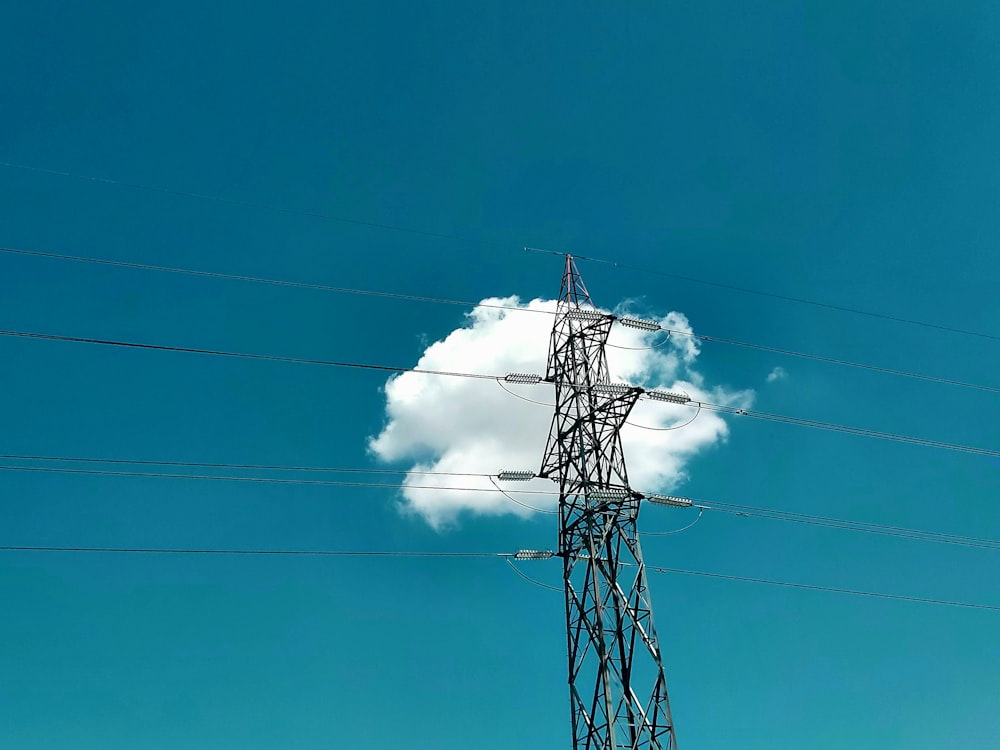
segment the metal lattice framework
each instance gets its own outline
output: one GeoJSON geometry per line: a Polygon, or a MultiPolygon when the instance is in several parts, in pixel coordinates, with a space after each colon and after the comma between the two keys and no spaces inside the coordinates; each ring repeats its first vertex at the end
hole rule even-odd
{"type": "Polygon", "coordinates": [[[571,255],[567,259],[550,346],[546,378],[555,385],[555,412],[540,474],[559,482],[559,555],[563,560],[569,658],[569,681],[574,750],[675,750],[676,743],[636,526],[640,496],[630,489],[619,432],[642,391],[638,388],[610,383],[605,346],[614,318],[595,309],[571,255]]]}

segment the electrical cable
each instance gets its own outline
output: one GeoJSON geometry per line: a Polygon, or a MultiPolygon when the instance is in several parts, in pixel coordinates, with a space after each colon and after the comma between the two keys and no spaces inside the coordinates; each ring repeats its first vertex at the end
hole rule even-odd
{"type": "Polygon", "coordinates": [[[659,330],[668,334],[660,341],[654,344],[636,347],[612,344],[613,343],[605,343],[606,347],[622,350],[633,351],[643,351],[654,350],[660,348],[669,342],[671,336],[670,331],[661,327],[659,330]]]}
{"type": "Polygon", "coordinates": [[[120,459],[14,454],[0,454],[0,460],[90,463],[103,464],[126,464],[148,466],[163,466],[197,468],[216,468],[273,471],[332,473],[408,475],[408,474],[465,477],[487,477],[491,474],[479,472],[450,472],[415,469],[354,468],[286,465],[230,463],[218,463],[137,459],[120,459]]]}
{"type": "Polygon", "coordinates": [[[20,546],[6,545],[0,547],[0,551],[19,552],[59,552],[145,554],[204,555],[252,555],[275,556],[326,556],[349,557],[429,557],[452,558],[509,558],[516,553],[454,552],[387,551],[321,550],[270,550],[248,549],[199,549],[177,548],[129,548],[107,547],[55,546],[20,546]]]}
{"type": "Polygon", "coordinates": [[[532,584],[541,588],[560,593],[563,593],[563,589],[546,584],[536,580],[530,577],[518,568],[512,561],[510,557],[506,557],[505,561],[510,568],[520,577],[524,580],[532,584]]]}
{"type": "MultiPolygon", "coordinates": [[[[522,502],[516,499],[509,494],[498,485],[493,476],[488,477],[495,488],[508,499],[515,504],[532,511],[545,514],[555,515],[559,512],[553,510],[543,509],[532,506],[522,502]]],[[[558,493],[553,492],[552,495],[558,495],[558,493]]]]}
{"type": "MultiPolygon", "coordinates": [[[[21,461],[80,462],[92,464],[135,465],[303,472],[402,474],[488,478],[495,488],[445,487],[434,485],[412,485],[366,482],[348,482],[267,477],[245,477],[218,475],[175,474],[113,470],[84,470],[61,467],[0,465],[0,471],[82,474],[89,476],[110,476],[227,481],[366,488],[434,490],[476,492],[499,492],[516,504],[538,513],[553,514],[558,512],[529,505],[513,497],[494,482],[496,474],[420,470],[356,469],[333,467],[315,467],[121,459],[3,454],[0,459],[21,461]]],[[[1000,549],[1000,539],[994,539],[914,529],[910,528],[715,501],[691,500],[692,507],[700,509],[696,521],[679,530],[667,532],[640,532],[648,536],[672,535],[695,525],[705,510],[737,516],[789,522],[821,527],[875,534],[918,541],[928,541],[982,549],[1000,549]]],[[[557,491],[521,490],[525,494],[559,496],[557,491]]]]}
{"type": "MultiPolygon", "coordinates": [[[[723,283],[710,281],[604,259],[572,254],[574,259],[587,261],[610,266],[709,286],[791,302],[870,317],[971,336],[995,340],[1000,340],[1000,336],[954,327],[947,326],[844,306],[764,291],[723,283]]],[[[543,253],[561,256],[567,255],[561,252],[525,247],[524,251],[543,253]]]]}
{"type": "Polygon", "coordinates": [[[951,539],[959,541],[970,541],[981,542],[1000,546],[1000,539],[994,539],[975,537],[939,532],[934,532],[890,525],[875,524],[870,522],[846,521],[832,517],[811,515],[788,511],[777,511],[748,506],[734,506],[730,504],[716,503],[718,505],[726,505],[730,507],[738,507],[742,510],[749,511],[759,511],[777,513],[795,518],[812,519],[850,524],[860,526],[871,527],[924,536],[931,536],[951,539]]]}
{"type": "Polygon", "coordinates": [[[821,527],[875,534],[919,541],[928,541],[976,548],[1000,550],[1000,540],[920,530],[901,527],[784,511],[731,504],[714,502],[706,505],[697,504],[693,506],[703,510],[719,512],[742,517],[754,517],[769,520],[783,521],[821,527]]]}
{"type": "Polygon", "coordinates": [[[811,354],[719,337],[702,335],[681,331],[672,331],[681,335],[690,336],[704,342],[720,343],[763,351],[830,364],[843,366],[902,377],[996,393],[1000,393],[1000,388],[900,370],[811,354]]]}
{"type": "Polygon", "coordinates": [[[724,580],[756,583],[808,590],[828,592],[875,598],[966,608],[996,611],[1000,611],[1000,606],[891,594],[833,587],[723,574],[646,565],[647,570],[659,573],[688,575],[706,577],[724,580]]]}
{"type": "MultiPolygon", "coordinates": [[[[119,261],[74,255],[0,247],[0,252],[30,256],[197,276],[360,295],[470,307],[479,307],[540,314],[555,315],[557,311],[536,309],[519,306],[477,302],[349,288],[225,273],[204,271],[124,261],[119,261]]],[[[999,393],[1000,387],[987,386],[973,383],[834,358],[775,347],[662,327],[658,329],[669,336],[661,343],[640,349],[653,349],[666,343],[672,334],[686,336],[705,342],[714,342],[831,364],[936,383],[999,393]]],[[[610,348],[637,349],[638,348],[607,344],[610,348]]]]}
{"type": "Polygon", "coordinates": [[[680,528],[675,530],[663,532],[638,532],[640,536],[646,536],[655,537],[675,535],[683,532],[691,528],[701,520],[705,509],[703,508],[699,508],[699,512],[695,520],[680,528]]]}
{"type": "MultiPolygon", "coordinates": [[[[138,349],[188,353],[237,358],[371,370],[396,373],[410,373],[491,380],[501,379],[505,376],[422,369],[325,360],[309,359],[174,346],[8,330],[0,330],[0,336],[79,343],[138,349]]],[[[993,457],[1000,457],[1000,451],[901,435],[795,417],[781,415],[704,402],[689,401],[688,404],[718,412],[844,433],[993,457]]]]}
{"type": "Polygon", "coordinates": [[[70,261],[141,270],[162,272],[199,277],[246,282],[277,286],[307,289],[319,291],[393,299],[467,307],[477,307],[554,315],[553,311],[533,309],[517,306],[465,301],[443,298],[335,286],[316,283],[285,280],[245,275],[206,271],[175,267],[64,254],[4,247],[0,247],[0,252],[26,256],[70,261]]]}
{"type": "MultiPolygon", "coordinates": [[[[123,554],[220,555],[289,556],[324,556],[460,558],[502,558],[520,576],[534,585],[553,591],[563,590],[531,579],[509,561],[517,553],[437,552],[393,551],[264,550],[158,548],[137,548],[58,546],[29,546],[1,545],[0,551],[15,552],[114,553],[123,554]]],[[[994,611],[1000,611],[1000,606],[872,592],[714,573],[646,565],[648,571],[707,577],[725,580],[757,583],[809,590],[838,593],[876,598],[994,611]]]]}
{"type": "MultiPolygon", "coordinates": [[[[152,192],[226,204],[278,213],[324,219],[346,224],[495,247],[507,247],[506,243],[446,233],[415,229],[386,223],[362,220],[315,211],[308,211],[238,199],[146,185],[138,183],[86,175],[9,162],[0,162],[0,166],[10,168],[97,183],[113,185],[152,192]]],[[[717,282],[585,256],[573,255],[578,259],[636,271],[724,289],[828,309],[961,334],[996,340],[1000,340],[1000,336],[859,309],[717,282]]],[[[565,253],[527,248],[523,250],[561,255],[565,253]]]]}
{"type": "MultiPolygon", "coordinates": [[[[535,585],[555,591],[563,590],[531,579],[509,562],[517,553],[473,552],[368,551],[348,550],[293,550],[150,548],[0,545],[0,551],[13,552],[134,554],[197,555],[369,557],[438,558],[500,558],[506,560],[519,575],[535,585]]],[[[993,611],[1000,611],[1000,606],[857,590],[706,572],[647,565],[646,570],[663,574],[674,574],[698,576],[733,581],[747,582],[801,589],[893,600],[993,611]]]]}
{"type": "Polygon", "coordinates": [[[805,427],[916,445],[994,457],[1000,457],[1000,451],[996,450],[950,443],[923,438],[907,436],[896,433],[882,432],[865,428],[859,428],[814,420],[728,406],[701,402],[704,408],[712,411],[805,427]]]}
{"type": "MultiPolygon", "coordinates": [[[[397,489],[402,490],[409,489],[474,492],[504,492],[498,489],[423,485],[356,482],[269,477],[256,477],[216,475],[174,474],[154,472],[138,472],[111,470],[79,469],[56,467],[22,466],[0,465],[0,471],[14,471],[95,476],[109,476],[143,478],[184,479],[204,481],[224,481],[269,484],[397,489]]],[[[554,491],[528,490],[518,490],[523,494],[545,495],[550,496],[559,494],[554,491]]]]}
{"type": "Polygon", "coordinates": [[[685,422],[665,427],[656,427],[644,425],[629,421],[624,422],[625,425],[651,431],[669,431],[683,428],[693,423],[698,417],[702,410],[702,405],[698,403],[694,414],[685,422]]]}
{"type": "Polygon", "coordinates": [[[911,528],[860,521],[767,508],[691,498],[682,498],[690,503],[689,507],[698,508],[700,518],[702,511],[713,511],[743,517],[754,517],[770,520],[783,521],[807,525],[876,534],[920,541],[931,541],[975,548],[1000,550],[1000,539],[995,539],[921,530],[911,528]]]}
{"type": "Polygon", "coordinates": [[[505,386],[502,378],[497,378],[497,383],[500,387],[503,390],[514,397],[527,402],[549,408],[554,408],[555,404],[549,404],[545,402],[535,400],[521,395],[511,390],[505,386]]]}
{"type": "Polygon", "coordinates": [[[381,365],[258,354],[166,345],[162,345],[124,341],[7,330],[0,330],[0,336],[90,344],[125,348],[187,353],[236,358],[348,368],[397,373],[410,372],[420,374],[487,379],[496,379],[497,376],[381,365]]]}

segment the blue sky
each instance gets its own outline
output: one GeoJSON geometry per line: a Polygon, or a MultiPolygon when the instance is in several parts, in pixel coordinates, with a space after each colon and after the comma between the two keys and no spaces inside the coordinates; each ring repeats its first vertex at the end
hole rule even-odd
{"type": "MultiPolygon", "coordinates": [[[[467,300],[509,295],[550,298],[558,292],[560,259],[519,250],[529,245],[998,335],[1000,151],[1000,10],[991,2],[627,4],[485,3],[71,3],[42,1],[3,9],[0,26],[0,161],[470,238],[450,240],[0,166],[1,246],[467,300]]],[[[569,746],[562,597],[520,580],[500,560],[130,556],[0,552],[0,745],[21,748],[457,748],[569,746]]],[[[651,589],[679,741],[686,748],[987,747],[1000,730],[998,614],[673,575],[651,575],[651,589]]],[[[385,426],[384,376],[376,373],[6,338],[0,341],[0,453],[372,468],[367,441],[385,426]]],[[[0,471],[0,545],[467,551],[552,548],[557,532],[550,518],[468,516],[444,532],[400,511],[396,491],[0,471]]],[[[406,366],[466,321],[460,308],[3,255],[0,259],[0,328],[406,366]]],[[[729,439],[692,457],[681,491],[695,497],[990,538],[1000,537],[997,460],[739,418],[729,421],[729,439]]],[[[644,542],[648,564],[925,597],[1000,605],[997,552],[710,514],[690,531],[644,542]]],[[[650,316],[682,311],[698,332],[997,387],[997,341],[780,301],[620,268],[580,263],[594,300],[609,307],[628,299],[650,316]]],[[[705,343],[697,368],[711,385],[754,390],[756,409],[989,448],[1000,445],[996,395],[705,343]]],[[[646,530],[676,529],[682,516],[656,507],[639,519],[646,530]]],[[[524,569],[546,583],[559,583],[555,562],[524,569]]]]}

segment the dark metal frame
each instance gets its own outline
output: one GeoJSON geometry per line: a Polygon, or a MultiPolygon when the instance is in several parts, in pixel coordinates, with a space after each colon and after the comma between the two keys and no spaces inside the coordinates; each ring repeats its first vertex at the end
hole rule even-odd
{"type": "Polygon", "coordinates": [[[563,561],[569,659],[569,681],[574,750],[676,750],[676,742],[636,526],[640,496],[630,489],[619,432],[641,392],[640,387],[610,386],[605,345],[614,317],[595,310],[572,256],[567,257],[550,345],[546,379],[555,385],[555,411],[540,474],[559,482],[559,555],[563,561]]]}

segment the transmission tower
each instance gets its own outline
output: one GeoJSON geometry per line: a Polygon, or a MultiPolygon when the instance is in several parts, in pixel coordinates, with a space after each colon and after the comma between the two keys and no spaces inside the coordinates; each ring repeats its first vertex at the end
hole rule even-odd
{"type": "Polygon", "coordinates": [[[610,383],[605,344],[615,317],[595,309],[572,256],[568,254],[551,338],[546,377],[555,387],[555,411],[540,474],[559,483],[559,555],[562,559],[568,639],[570,700],[574,750],[675,750],[676,742],[636,525],[641,495],[630,490],[619,432],[643,389],[610,383]]]}

